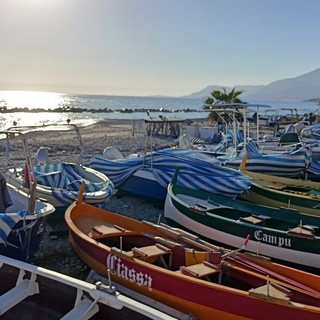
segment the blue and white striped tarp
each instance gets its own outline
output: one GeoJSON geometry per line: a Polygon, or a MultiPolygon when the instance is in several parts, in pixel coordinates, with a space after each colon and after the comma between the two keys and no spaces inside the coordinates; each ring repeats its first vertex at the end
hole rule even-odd
{"type": "Polygon", "coordinates": [[[320,181],[320,161],[316,161],[312,160],[310,165],[307,170],[307,175],[309,179],[317,181],[320,181]]]}
{"type": "Polygon", "coordinates": [[[52,165],[38,166],[35,167],[35,171],[38,183],[48,187],[62,189],[66,189],[72,191],[79,191],[80,186],[83,180],[86,184],[86,192],[93,192],[106,189],[107,188],[106,184],[109,182],[96,182],[90,181],[86,179],[77,172],[75,164],[62,162],[62,163],[52,165]]]}
{"type": "MultiPolygon", "coordinates": [[[[298,147],[297,150],[288,152],[269,154],[263,154],[257,147],[256,143],[250,141],[246,146],[246,154],[248,158],[246,162],[246,170],[267,174],[288,177],[299,177],[304,175],[310,164],[311,158],[311,153],[309,149],[304,147],[298,147]]],[[[242,156],[236,156],[232,157],[226,158],[218,157],[225,165],[231,168],[238,169],[243,158],[242,156]]]]}
{"type": "Polygon", "coordinates": [[[76,199],[82,182],[84,181],[86,184],[84,199],[89,202],[94,202],[98,201],[97,197],[97,193],[100,193],[99,198],[102,202],[112,195],[114,188],[112,181],[107,177],[104,179],[98,179],[92,176],[92,180],[89,180],[89,174],[82,173],[75,163],[66,163],[62,162],[60,163],[49,164],[35,167],[35,173],[38,184],[46,188],[48,193],[50,190],[50,195],[57,200],[58,200],[61,206],[67,206],[76,199]],[[103,192],[104,197],[101,196],[103,192]]]}
{"type": "Polygon", "coordinates": [[[5,244],[8,236],[14,227],[22,218],[26,213],[26,211],[22,210],[19,211],[15,213],[0,213],[0,244],[5,244]]]}
{"type": "Polygon", "coordinates": [[[104,157],[100,156],[94,156],[91,160],[90,167],[94,169],[107,175],[112,182],[116,188],[125,182],[131,175],[135,173],[138,169],[143,167],[144,158],[140,157],[127,159],[109,160],[104,157]]]}
{"type": "Polygon", "coordinates": [[[306,127],[302,129],[301,133],[300,133],[303,138],[314,139],[319,141],[320,139],[320,123],[316,123],[318,124],[311,125],[306,127]]]}
{"type": "Polygon", "coordinates": [[[165,188],[172,179],[176,168],[180,167],[179,176],[179,183],[198,189],[232,196],[236,196],[240,194],[250,187],[252,179],[238,171],[223,167],[216,159],[205,154],[188,149],[178,148],[169,148],[150,153],[144,156],[128,159],[111,160],[101,157],[94,156],[91,160],[90,167],[107,175],[113,182],[116,188],[121,188],[121,184],[125,182],[132,174],[141,169],[146,169],[151,171],[157,182],[165,188]]]}
{"type": "MultiPolygon", "coordinates": [[[[229,130],[228,130],[226,134],[222,140],[214,147],[205,145],[201,146],[201,150],[213,152],[211,153],[217,153],[226,152],[227,148],[231,146],[234,146],[234,135],[233,131],[229,130]]],[[[241,131],[237,130],[236,133],[236,145],[244,141],[243,134],[241,131]]]]}

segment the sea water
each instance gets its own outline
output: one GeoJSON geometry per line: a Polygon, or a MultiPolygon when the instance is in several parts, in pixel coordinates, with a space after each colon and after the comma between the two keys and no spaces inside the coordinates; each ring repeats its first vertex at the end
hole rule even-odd
{"type": "MultiPolygon", "coordinates": [[[[0,129],[5,129],[15,124],[20,126],[29,125],[35,125],[56,122],[64,122],[69,119],[73,122],[79,122],[96,121],[110,119],[157,119],[161,116],[165,116],[170,119],[174,118],[179,119],[192,119],[207,118],[208,114],[202,110],[206,98],[151,97],[109,96],[104,95],[64,94],[45,92],[21,91],[0,91],[0,129]],[[19,112],[10,113],[5,111],[16,108],[20,108],[19,112]],[[69,112],[75,109],[86,109],[86,112],[69,112]],[[58,112],[51,112],[58,109],[61,110],[58,112]],[[37,112],[28,112],[32,110],[37,112]],[[105,110],[108,112],[100,112],[105,110]]],[[[280,114],[290,114],[290,110],[282,110],[282,108],[297,108],[299,115],[310,112],[314,112],[318,106],[316,102],[274,101],[246,101],[249,103],[261,104],[270,106],[270,108],[261,108],[259,112],[261,114],[267,113],[266,110],[280,114]]]]}

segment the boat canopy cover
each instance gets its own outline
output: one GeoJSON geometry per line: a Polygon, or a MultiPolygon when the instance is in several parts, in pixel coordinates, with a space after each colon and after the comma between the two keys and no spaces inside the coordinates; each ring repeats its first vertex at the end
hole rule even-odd
{"type": "Polygon", "coordinates": [[[248,189],[251,185],[251,178],[236,170],[221,166],[218,160],[207,155],[189,149],[175,148],[167,148],[133,158],[110,160],[100,156],[96,156],[91,159],[90,166],[94,169],[102,172],[108,176],[114,184],[116,188],[120,186],[133,174],[138,170],[146,170],[151,171],[159,184],[166,188],[169,183],[172,179],[176,168],[180,168],[179,175],[179,183],[193,188],[217,193],[226,194],[230,196],[236,196],[248,189]]]}

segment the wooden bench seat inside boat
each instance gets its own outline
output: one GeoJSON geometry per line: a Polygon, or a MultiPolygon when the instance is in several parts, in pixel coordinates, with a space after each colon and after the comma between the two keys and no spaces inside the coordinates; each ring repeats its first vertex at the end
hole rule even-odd
{"type": "Polygon", "coordinates": [[[245,217],[241,217],[238,219],[242,222],[248,222],[254,224],[258,224],[262,223],[264,224],[266,220],[270,219],[270,217],[265,215],[257,215],[251,214],[253,215],[245,217]]]}
{"type": "Polygon", "coordinates": [[[142,260],[151,263],[155,263],[159,258],[163,264],[166,268],[171,268],[171,264],[172,252],[170,248],[165,247],[165,246],[158,243],[154,244],[156,245],[153,245],[142,247],[137,248],[137,247],[132,248],[133,256],[142,260]],[[165,255],[169,255],[168,264],[165,260],[164,257],[165,255]]]}
{"type": "Polygon", "coordinates": [[[129,230],[127,230],[118,225],[109,223],[105,223],[104,220],[94,217],[88,215],[84,215],[79,219],[75,222],[75,225],[85,234],[94,239],[97,239],[102,238],[106,235],[115,234],[115,235],[119,234],[124,233],[127,235],[132,234],[137,234],[137,232],[129,230]]]}
{"type": "Polygon", "coordinates": [[[280,183],[273,183],[269,185],[268,184],[268,188],[271,188],[277,190],[282,190],[288,187],[287,186],[287,185],[280,183]]]}
{"type": "Polygon", "coordinates": [[[106,235],[113,234],[117,234],[121,233],[128,232],[127,230],[121,227],[116,225],[111,225],[101,224],[99,225],[95,225],[90,231],[88,235],[92,238],[94,239],[98,239],[105,236],[106,235]]]}
{"type": "Polygon", "coordinates": [[[209,275],[220,272],[220,265],[215,265],[209,262],[205,261],[202,262],[197,264],[186,266],[181,266],[179,270],[175,273],[179,273],[193,277],[200,278],[207,278],[209,275]]]}
{"type": "Polygon", "coordinates": [[[156,245],[161,245],[171,250],[171,258],[170,256],[171,261],[170,261],[172,269],[177,269],[182,265],[186,264],[186,257],[185,248],[179,243],[170,239],[165,238],[157,236],[149,235],[151,234],[144,233],[144,235],[148,237],[153,239],[156,243],[156,245]]]}
{"type": "Polygon", "coordinates": [[[222,253],[218,251],[219,247],[199,239],[199,237],[179,228],[175,228],[168,226],[164,224],[156,225],[146,221],[142,221],[145,223],[164,232],[169,237],[175,239],[170,239],[153,235],[148,233],[143,233],[143,235],[152,239],[157,243],[163,244],[165,246],[171,249],[172,253],[172,258],[171,265],[173,270],[179,270],[180,266],[188,265],[193,265],[201,261],[206,260],[215,264],[218,260],[220,263],[222,253]],[[200,259],[195,252],[198,250],[205,252],[200,254],[203,255],[200,259]]]}
{"type": "Polygon", "coordinates": [[[311,239],[315,239],[315,228],[319,228],[317,227],[304,225],[300,225],[296,227],[288,230],[288,234],[294,236],[311,239]]]}
{"type": "Polygon", "coordinates": [[[267,283],[267,284],[257,288],[251,289],[249,291],[249,295],[250,295],[265,299],[279,300],[281,302],[287,303],[291,300],[290,296],[292,295],[291,291],[276,284],[272,283],[267,283]]]}

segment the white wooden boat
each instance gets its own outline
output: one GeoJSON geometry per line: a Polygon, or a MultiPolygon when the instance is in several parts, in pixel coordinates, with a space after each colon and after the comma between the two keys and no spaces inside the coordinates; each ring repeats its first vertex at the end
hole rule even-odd
{"type": "Polygon", "coordinates": [[[79,129],[76,125],[70,124],[53,124],[49,125],[26,127],[13,127],[2,133],[6,134],[7,144],[9,146],[11,139],[20,139],[22,142],[22,146],[26,155],[27,160],[24,166],[14,164],[6,173],[6,178],[8,182],[17,187],[29,192],[30,183],[33,179],[37,182],[36,187],[36,196],[46,200],[55,206],[58,210],[62,211],[75,200],[82,181],[86,181],[85,201],[91,204],[96,205],[101,204],[111,196],[114,190],[113,184],[107,176],[97,171],[82,164],[82,158],[85,151],[79,129]],[[80,144],[81,153],[77,162],[73,163],[58,162],[52,163],[49,162],[48,149],[40,147],[35,155],[32,157],[28,142],[31,137],[43,135],[49,132],[66,131],[69,130],[75,130],[77,136],[80,144]]]}

